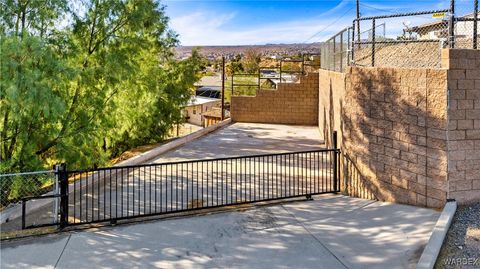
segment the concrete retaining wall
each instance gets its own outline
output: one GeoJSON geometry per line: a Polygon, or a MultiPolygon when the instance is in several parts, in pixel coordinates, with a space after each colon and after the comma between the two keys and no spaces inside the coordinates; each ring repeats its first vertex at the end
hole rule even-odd
{"type": "Polygon", "coordinates": [[[480,50],[444,50],[442,54],[442,65],[448,69],[448,135],[448,196],[462,203],[466,203],[480,200],[480,50]]]}
{"type": "Polygon", "coordinates": [[[480,50],[444,50],[442,54],[443,69],[368,68],[356,67],[348,68],[345,74],[322,70],[319,74],[319,127],[328,144],[333,130],[337,130],[341,135],[341,146],[344,156],[342,164],[343,174],[342,189],[354,196],[432,207],[440,207],[444,205],[447,198],[456,198],[461,204],[480,200],[480,50]]]}

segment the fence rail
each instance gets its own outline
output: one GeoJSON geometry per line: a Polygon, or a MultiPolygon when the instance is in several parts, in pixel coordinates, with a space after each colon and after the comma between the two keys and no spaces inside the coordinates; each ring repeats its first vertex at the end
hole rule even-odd
{"type": "Polygon", "coordinates": [[[263,89],[276,89],[278,83],[294,83],[298,82],[301,76],[306,74],[307,72],[314,71],[320,67],[320,54],[309,53],[301,55],[301,57],[285,57],[281,59],[275,67],[260,67],[257,72],[251,73],[238,73],[232,72],[231,77],[231,96],[252,96],[256,95],[258,90],[263,89]]]}
{"type": "Polygon", "coordinates": [[[69,220],[63,220],[70,225],[110,221],[200,209],[304,196],[338,191],[338,163],[337,159],[338,149],[263,155],[201,160],[122,167],[117,167],[79,171],[67,171],[68,178],[75,178],[74,184],[69,185],[68,205],[63,205],[69,220]]]}
{"type": "Polygon", "coordinates": [[[340,72],[344,72],[344,68],[348,66],[348,60],[350,57],[351,46],[350,42],[352,34],[352,29],[353,28],[349,27],[342,30],[326,41],[324,43],[321,47],[321,68],[323,69],[340,72]]]}

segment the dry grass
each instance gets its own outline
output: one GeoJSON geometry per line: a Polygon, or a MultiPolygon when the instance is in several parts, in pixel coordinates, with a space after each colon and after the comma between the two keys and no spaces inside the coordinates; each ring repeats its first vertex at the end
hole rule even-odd
{"type": "Polygon", "coordinates": [[[205,202],[203,199],[193,199],[188,202],[187,208],[190,209],[202,208],[205,202]]]}
{"type": "Polygon", "coordinates": [[[113,165],[136,156],[153,149],[161,145],[166,142],[162,142],[164,143],[159,143],[143,145],[126,151],[116,158],[115,158],[110,161],[112,165],[113,165]]]}
{"type": "MultiPolygon", "coordinates": [[[[171,141],[172,139],[176,138],[176,127],[173,127],[169,134],[169,139],[159,143],[150,144],[139,146],[124,152],[119,156],[111,160],[110,163],[113,165],[123,161],[129,159],[146,152],[171,141]]],[[[200,129],[202,129],[202,127],[194,125],[187,123],[179,125],[179,131],[178,133],[180,137],[187,135],[200,129]]]]}
{"type": "Polygon", "coordinates": [[[6,240],[25,237],[29,236],[44,235],[55,233],[57,233],[58,229],[54,226],[50,227],[35,228],[23,230],[10,231],[6,232],[2,231],[0,234],[0,240],[6,240]]]}

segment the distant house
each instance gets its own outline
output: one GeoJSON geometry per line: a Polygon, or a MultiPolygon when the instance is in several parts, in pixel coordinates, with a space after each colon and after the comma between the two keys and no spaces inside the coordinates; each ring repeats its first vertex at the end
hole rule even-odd
{"type": "Polygon", "coordinates": [[[261,76],[265,78],[272,78],[279,77],[279,75],[276,69],[261,69],[260,72],[261,72],[261,76]]]}
{"type": "MultiPolygon", "coordinates": [[[[455,27],[455,34],[457,38],[472,38],[473,36],[473,21],[459,21],[461,22],[456,22],[455,27]]],[[[471,14],[464,16],[466,18],[473,18],[474,13],[471,13],[471,14]]],[[[480,29],[480,20],[478,21],[477,22],[477,28],[480,29]]],[[[480,11],[477,15],[478,18],[480,18],[480,11]]],[[[477,36],[480,36],[480,33],[477,33],[477,36]]]]}
{"type": "Polygon", "coordinates": [[[291,74],[282,74],[281,81],[279,76],[274,77],[266,79],[266,83],[267,83],[273,88],[277,88],[279,83],[293,83],[298,82],[299,77],[297,76],[299,75],[291,74]]]}
{"type": "Polygon", "coordinates": [[[217,99],[221,98],[221,86],[202,86],[196,90],[196,95],[198,96],[212,98],[217,98],[217,99]]]}
{"type": "MultiPolygon", "coordinates": [[[[440,21],[432,22],[413,27],[405,31],[417,34],[417,40],[438,39],[447,39],[449,34],[447,24],[448,26],[448,20],[442,20],[440,21]]],[[[469,38],[473,37],[473,21],[457,21],[455,24],[455,36],[458,38],[469,38]]],[[[466,15],[462,18],[473,18],[474,13],[466,15]]],[[[478,25],[480,26],[480,22],[478,25]]],[[[480,18],[480,12],[479,15],[480,18]]]]}
{"type": "Polygon", "coordinates": [[[427,40],[434,39],[432,40],[441,39],[446,39],[448,36],[448,27],[445,26],[449,23],[447,21],[443,20],[439,21],[427,23],[407,29],[406,31],[412,33],[416,33],[416,38],[419,40],[427,40]]]}
{"type": "MultiPolygon", "coordinates": [[[[211,125],[215,124],[221,121],[221,107],[214,107],[209,111],[203,112],[202,115],[204,119],[204,123],[203,127],[207,127],[211,125]]],[[[230,117],[229,112],[230,111],[225,111],[225,116],[226,118],[230,117]]]]}
{"type": "Polygon", "coordinates": [[[194,85],[197,89],[203,87],[207,86],[211,87],[213,86],[220,87],[222,84],[222,79],[221,75],[217,75],[219,76],[203,76],[198,82],[194,83],[194,85]]]}
{"type": "Polygon", "coordinates": [[[215,107],[221,106],[221,101],[220,99],[204,97],[200,96],[193,96],[189,101],[185,107],[183,112],[187,122],[196,125],[200,126],[204,126],[204,117],[201,115],[204,113],[210,111],[215,107]]]}

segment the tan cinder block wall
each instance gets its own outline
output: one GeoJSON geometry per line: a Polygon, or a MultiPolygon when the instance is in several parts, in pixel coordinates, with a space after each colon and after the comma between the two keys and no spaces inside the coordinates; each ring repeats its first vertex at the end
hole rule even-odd
{"type": "MultiPolygon", "coordinates": [[[[333,148],[333,135],[334,131],[337,131],[337,138],[339,148],[343,143],[343,127],[342,112],[344,105],[344,101],[346,81],[346,73],[335,72],[326,70],[319,70],[319,111],[318,122],[319,130],[323,140],[324,140],[327,148],[333,148]]],[[[343,180],[340,183],[340,187],[343,192],[353,196],[364,198],[372,198],[369,196],[359,195],[359,192],[354,191],[358,188],[353,188],[350,186],[358,186],[358,180],[355,181],[356,184],[352,184],[352,179],[349,183],[343,180]],[[348,187],[348,192],[346,191],[348,187]]],[[[344,176],[350,172],[346,170],[348,161],[343,157],[341,160],[342,174],[344,179],[348,178],[344,176]]],[[[350,175],[349,178],[353,178],[350,175]]]]}
{"type": "MultiPolygon", "coordinates": [[[[447,173],[446,142],[447,70],[418,69],[368,68],[354,67],[348,69],[345,75],[345,94],[332,102],[344,103],[336,113],[341,118],[339,123],[333,124],[341,134],[343,142],[341,147],[344,154],[343,163],[343,174],[348,177],[342,185],[348,187],[350,193],[362,197],[374,197],[380,200],[432,207],[441,207],[446,199],[447,173]]],[[[341,83],[320,85],[320,91],[342,91],[341,83]]],[[[334,83],[340,75],[323,74],[335,79],[324,79],[321,72],[319,81],[330,80],[334,83]]]]}
{"type": "Polygon", "coordinates": [[[480,200],[480,51],[476,50],[454,50],[442,51],[442,69],[364,68],[360,67],[348,68],[345,74],[319,70],[319,124],[320,132],[329,137],[334,129],[340,132],[342,140],[342,190],[353,196],[431,207],[442,207],[447,198],[453,198],[462,204],[480,200]]]}
{"type": "MultiPolygon", "coordinates": [[[[335,72],[324,70],[319,70],[319,94],[318,123],[320,128],[320,132],[328,148],[332,147],[332,139],[333,131],[337,131],[340,132],[342,128],[341,111],[343,106],[345,91],[345,81],[346,77],[345,73],[335,72]]],[[[342,138],[339,132],[338,139],[338,144],[342,145],[342,138]]]]}
{"type": "Polygon", "coordinates": [[[480,50],[472,50],[454,49],[442,51],[442,63],[443,67],[448,68],[448,87],[449,91],[448,126],[448,197],[453,198],[462,203],[467,203],[480,200],[480,50]]]}
{"type": "Polygon", "coordinates": [[[232,96],[231,114],[232,120],[236,122],[272,123],[285,124],[308,125],[318,125],[318,73],[309,73],[301,78],[300,83],[280,83],[277,90],[259,90],[256,96],[232,96]]]}

